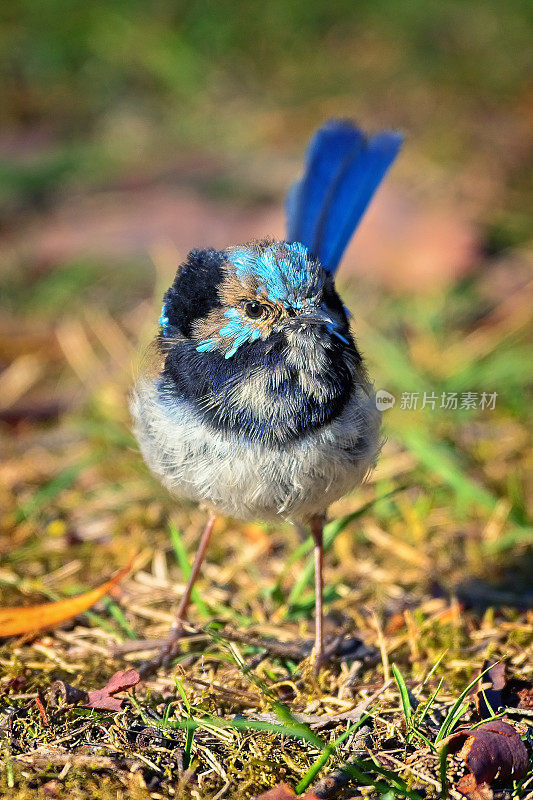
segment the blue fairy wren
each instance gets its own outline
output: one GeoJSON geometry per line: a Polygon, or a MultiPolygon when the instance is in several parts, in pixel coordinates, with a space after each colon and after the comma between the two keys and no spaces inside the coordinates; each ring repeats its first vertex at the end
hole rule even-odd
{"type": "Polygon", "coordinates": [[[308,149],[303,176],[291,187],[286,202],[287,240],[264,239],[222,249],[191,250],[165,295],[150,366],[138,376],[131,404],[137,438],[146,463],[172,493],[204,504],[210,514],[170,637],[157,663],[166,663],[177,650],[176,644],[217,514],[245,520],[286,520],[311,526],[315,552],[315,666],[319,669],[323,654],[323,560],[322,529],[328,505],[361,483],[375,463],[380,445],[380,419],[371,383],[350,329],[349,314],[335,290],[334,275],[344,251],[370,201],[400,149],[402,138],[396,131],[367,136],[349,120],[329,120],[314,134],[308,149]]]}

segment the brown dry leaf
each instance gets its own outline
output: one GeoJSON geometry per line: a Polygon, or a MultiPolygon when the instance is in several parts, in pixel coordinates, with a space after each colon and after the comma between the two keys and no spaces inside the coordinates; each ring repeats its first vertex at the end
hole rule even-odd
{"type": "Polygon", "coordinates": [[[101,710],[120,711],[122,701],[113,695],[132,688],[140,682],[140,674],[134,669],[129,669],[125,671],[117,671],[109,680],[103,688],[88,692],[88,702],[83,703],[83,707],[101,710]]]}
{"type": "Polygon", "coordinates": [[[509,724],[500,720],[493,720],[475,728],[456,732],[442,741],[442,747],[447,747],[449,753],[459,753],[459,757],[463,759],[470,772],[459,780],[456,785],[458,790],[473,800],[490,800],[492,796],[491,785],[503,785],[512,780],[517,780],[526,776],[528,764],[528,752],[517,731],[509,724]]]}
{"type": "MultiPolygon", "coordinates": [[[[254,800],[291,800],[296,796],[293,790],[286,784],[282,783],[277,785],[268,791],[255,797],[254,800]]],[[[299,796],[300,800],[320,800],[314,793],[309,792],[299,796]]]]}
{"type": "Polygon", "coordinates": [[[0,610],[0,637],[6,637],[34,633],[46,628],[54,627],[67,620],[87,610],[111,590],[131,569],[133,559],[128,564],[109,580],[100,586],[83,594],[60,601],[31,606],[14,607],[0,610]]]}
{"type": "Polygon", "coordinates": [[[502,693],[506,684],[506,666],[504,662],[500,661],[489,667],[489,662],[485,662],[482,667],[482,673],[476,685],[477,689],[474,698],[475,704],[480,717],[484,718],[492,715],[497,712],[502,705],[502,693]]]}
{"type": "Polygon", "coordinates": [[[476,707],[480,717],[488,717],[503,707],[522,709],[529,709],[533,707],[533,684],[529,681],[522,680],[517,678],[508,678],[506,663],[498,662],[492,665],[488,661],[483,664],[482,671],[486,673],[478,680],[476,693],[474,697],[476,707]]]}
{"type": "Polygon", "coordinates": [[[121,711],[121,700],[113,696],[134,687],[140,682],[140,674],[132,668],[125,671],[119,671],[114,674],[103,688],[91,691],[87,691],[82,688],[72,686],[62,680],[58,680],[53,683],[47,693],[48,704],[56,708],[62,703],[100,710],[121,711]]]}

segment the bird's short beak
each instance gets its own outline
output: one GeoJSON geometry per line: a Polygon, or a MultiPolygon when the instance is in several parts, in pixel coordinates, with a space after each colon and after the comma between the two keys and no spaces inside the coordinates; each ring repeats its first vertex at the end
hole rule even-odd
{"type": "Polygon", "coordinates": [[[311,311],[303,311],[292,317],[284,323],[284,327],[288,327],[294,329],[304,329],[309,326],[332,325],[333,321],[327,313],[321,309],[316,308],[311,311]]]}
{"type": "Polygon", "coordinates": [[[316,307],[311,311],[303,311],[283,323],[282,327],[293,332],[309,333],[313,328],[326,327],[331,335],[348,345],[349,341],[342,333],[337,330],[337,325],[325,311],[316,307]]]}

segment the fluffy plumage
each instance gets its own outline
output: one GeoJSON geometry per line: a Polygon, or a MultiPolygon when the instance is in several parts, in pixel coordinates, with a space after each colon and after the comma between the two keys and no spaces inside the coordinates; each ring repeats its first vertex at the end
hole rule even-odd
{"type": "MultiPolygon", "coordinates": [[[[284,518],[304,522],[312,515],[321,513],[335,500],[362,481],[377,457],[379,437],[379,417],[372,395],[367,395],[363,387],[358,387],[341,414],[329,423],[303,436],[299,435],[283,445],[255,440],[206,425],[202,413],[181,402],[162,402],[156,383],[140,379],[131,406],[136,422],[135,432],[145,459],[152,470],[172,493],[203,503],[221,513],[244,520],[284,518]]],[[[261,405],[261,389],[252,383],[247,386],[261,405]]]]}
{"type": "Polygon", "coordinates": [[[330,503],[361,481],[375,461],[379,446],[379,419],[370,384],[349,327],[347,313],[334,287],[332,273],[354,228],[398,150],[400,138],[389,132],[369,138],[348,122],[331,121],[315,134],[308,152],[305,174],[292,188],[288,200],[288,241],[263,240],[221,250],[191,250],[164,298],[154,366],[138,380],[132,405],[136,434],[147,463],[172,492],[206,503],[215,510],[242,518],[270,518],[281,515],[300,520],[325,510],[330,503]]]}

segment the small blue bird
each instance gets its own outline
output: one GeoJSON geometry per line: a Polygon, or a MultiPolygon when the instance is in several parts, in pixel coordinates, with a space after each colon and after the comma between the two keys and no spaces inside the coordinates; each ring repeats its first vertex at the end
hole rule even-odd
{"type": "Polygon", "coordinates": [[[323,657],[323,560],[322,529],[328,505],[359,484],[375,463],[380,445],[380,421],[371,384],[350,329],[349,314],[335,290],[334,275],[344,251],[370,201],[400,149],[402,138],[396,131],[367,136],[349,120],[329,120],[315,133],[309,146],[303,176],[291,187],[287,199],[287,241],[266,239],[223,249],[191,250],[165,295],[151,366],[138,376],[131,404],[137,438],[146,463],[172,493],[202,503],[210,513],[169,641],[153,665],[167,662],[174,654],[192,592],[218,513],[244,520],[281,518],[310,526],[314,541],[316,610],[314,662],[318,670],[323,657]]]}

